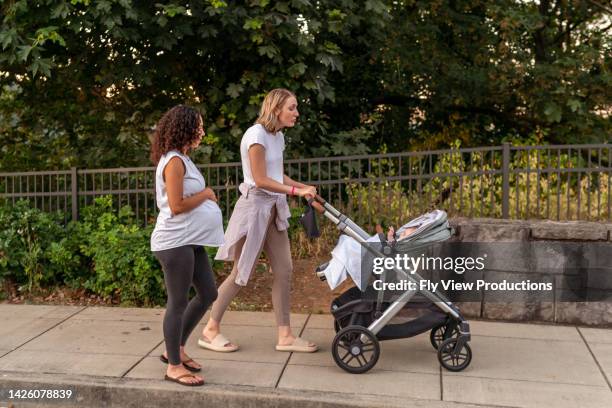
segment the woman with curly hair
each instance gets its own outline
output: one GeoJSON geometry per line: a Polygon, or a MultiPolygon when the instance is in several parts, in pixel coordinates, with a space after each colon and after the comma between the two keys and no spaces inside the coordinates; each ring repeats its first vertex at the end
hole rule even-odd
{"type": "Polygon", "coordinates": [[[168,365],[164,379],[188,386],[197,386],[205,384],[203,378],[191,373],[200,371],[202,367],[186,354],[184,348],[190,334],[217,296],[216,284],[204,246],[219,246],[224,242],[222,216],[214,191],[206,186],[203,176],[188,156],[189,151],[197,148],[204,133],[202,117],[195,109],[179,104],[166,112],[156,126],[151,151],[151,159],[156,165],[156,199],[159,212],[154,230],[151,237],[151,249],[162,266],[168,300],[163,322],[163,328],[166,350],[159,358],[168,365]],[[193,285],[197,294],[189,301],[189,289],[193,285]]]}
{"type": "Polygon", "coordinates": [[[272,300],[278,331],[276,350],[288,352],[313,352],[318,349],[317,345],[294,335],[290,325],[290,290],[292,270],[292,264],[287,227],[290,214],[286,198],[287,194],[303,196],[316,194],[315,187],[298,182],[284,174],[283,155],[285,144],[282,130],[294,126],[299,115],[295,94],[285,89],[274,89],[268,93],[264,99],[257,121],[243,135],[240,147],[244,182],[239,187],[241,195],[235,206],[226,231],[225,242],[216,255],[217,260],[233,261],[233,270],[219,288],[219,296],[212,307],[209,320],[198,343],[200,347],[220,352],[229,352],[237,350],[238,346],[229,341],[220,331],[220,322],[224,312],[241,287],[246,285],[262,250],[266,253],[274,276],[272,287],[272,300]]]}

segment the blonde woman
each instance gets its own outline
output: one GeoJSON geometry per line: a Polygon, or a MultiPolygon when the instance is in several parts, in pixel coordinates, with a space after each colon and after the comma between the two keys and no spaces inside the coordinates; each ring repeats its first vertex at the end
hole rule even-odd
{"type": "Polygon", "coordinates": [[[220,324],[223,314],[242,286],[246,285],[262,250],[267,254],[274,277],[272,288],[272,301],[278,328],[277,351],[313,352],[319,349],[317,345],[295,336],[290,328],[290,291],[292,264],[288,234],[288,219],[290,215],[286,195],[316,195],[316,188],[293,180],[284,173],[283,154],[285,146],[283,129],[293,127],[299,115],[296,96],[286,89],[274,89],[265,97],[256,123],[248,129],[242,137],[240,149],[244,181],[239,188],[241,196],[235,206],[225,234],[225,243],[218,251],[215,259],[235,262],[231,273],[218,289],[218,298],[213,304],[210,318],[198,343],[203,348],[221,352],[230,352],[238,350],[238,345],[231,342],[220,333],[220,324]]]}

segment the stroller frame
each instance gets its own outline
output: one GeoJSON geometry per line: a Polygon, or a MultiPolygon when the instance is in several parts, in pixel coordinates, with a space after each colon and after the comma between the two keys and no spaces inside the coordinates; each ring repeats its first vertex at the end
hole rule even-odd
{"type": "MultiPolygon", "coordinates": [[[[434,305],[448,316],[449,323],[433,328],[430,336],[432,344],[438,351],[438,358],[442,366],[451,371],[460,371],[466,368],[471,361],[471,349],[467,343],[471,338],[469,325],[456,306],[441,294],[425,290],[407,290],[382,311],[384,291],[380,290],[377,297],[375,319],[366,328],[361,326],[348,326],[338,332],[334,341],[334,345],[340,342],[339,337],[344,334],[346,338],[351,339],[351,344],[372,344],[376,351],[374,360],[356,368],[344,365],[335,353],[334,358],[339,366],[350,373],[362,373],[367,371],[375,365],[379,354],[377,336],[381,331],[406,305],[418,292],[428,299],[434,305]]],[[[353,238],[376,257],[388,257],[390,248],[382,241],[384,253],[378,250],[368,243],[370,235],[346,215],[339,211],[318,195],[308,201],[310,205],[336,225],[341,232],[353,238]]],[[[414,282],[418,287],[418,280],[424,279],[415,271],[408,274],[404,270],[393,267],[393,272],[404,279],[414,282]]],[[[320,279],[324,279],[323,271],[317,271],[317,275],[320,279]]],[[[385,282],[386,270],[381,275],[381,280],[385,282]]],[[[419,249],[418,244],[410,248],[419,249]]]]}

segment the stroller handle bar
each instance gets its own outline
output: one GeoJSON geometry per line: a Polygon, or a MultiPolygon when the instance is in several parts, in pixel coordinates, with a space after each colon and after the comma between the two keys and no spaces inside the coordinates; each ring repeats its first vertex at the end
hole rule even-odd
{"type": "Polygon", "coordinates": [[[314,196],[308,194],[304,196],[307,200],[308,200],[310,205],[318,212],[322,214],[324,214],[326,210],[323,205],[327,202],[320,196],[318,194],[314,196]]]}
{"type": "Polygon", "coordinates": [[[348,227],[359,236],[358,241],[364,241],[369,238],[369,234],[366,232],[348,217],[339,211],[330,204],[322,197],[318,194],[314,196],[307,194],[305,197],[316,211],[322,214],[338,227],[341,231],[345,232],[345,228],[348,227]]]}

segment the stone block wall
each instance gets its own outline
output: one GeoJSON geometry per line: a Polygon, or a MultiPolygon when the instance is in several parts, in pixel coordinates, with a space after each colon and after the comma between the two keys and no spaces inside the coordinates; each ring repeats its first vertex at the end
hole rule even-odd
{"type": "Polygon", "coordinates": [[[466,277],[465,279],[483,279],[487,282],[532,280],[552,283],[555,293],[545,300],[529,294],[514,296],[511,301],[505,302],[498,298],[491,300],[490,294],[483,292],[480,298],[458,303],[465,316],[515,321],[536,321],[601,326],[612,326],[612,223],[575,221],[569,222],[559,222],[535,220],[512,220],[455,218],[449,221],[456,231],[452,241],[466,243],[480,243],[488,248],[488,252],[495,252],[479,276],[466,277]],[[586,288],[577,301],[572,300],[577,287],[586,288]],[[507,246],[496,244],[487,246],[487,243],[508,243],[507,246]]]}

